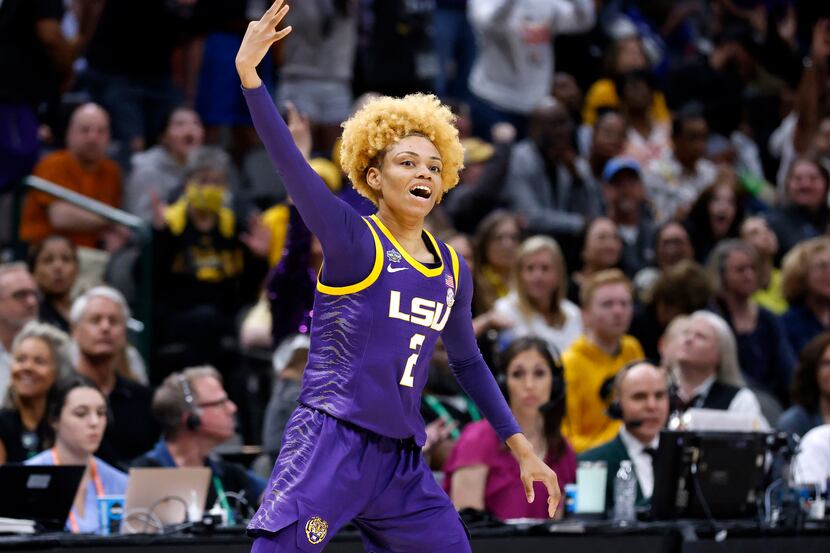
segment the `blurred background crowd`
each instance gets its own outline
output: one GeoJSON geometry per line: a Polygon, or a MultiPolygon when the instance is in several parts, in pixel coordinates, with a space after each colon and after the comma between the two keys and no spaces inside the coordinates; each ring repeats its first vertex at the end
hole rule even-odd
{"type": "MultiPolygon", "coordinates": [[[[366,215],[374,207],[353,190],[337,164],[340,124],[369,97],[431,91],[453,108],[466,154],[460,183],[428,217],[427,227],[463,255],[475,276],[474,323],[479,345],[522,427],[565,484],[574,481],[577,458],[632,458],[644,500],[654,483],[644,460],[671,413],[701,407],[729,410],[799,435],[830,422],[830,72],[830,3],[800,0],[294,0],[286,22],[294,30],[258,68],[302,152],[332,191],[366,215]]],[[[321,249],[296,212],[253,129],[235,72],[234,58],[246,26],[271,4],[266,0],[0,0],[0,391],[0,463],[42,459],[50,446],[99,459],[114,467],[210,465],[233,488],[258,498],[280,446],[281,432],[296,402],[308,350],[308,332],[321,249]],[[135,216],[119,219],[30,187],[30,174],[135,216]],[[227,442],[260,446],[257,462],[239,446],[220,459],[211,452],[227,442]],[[84,420],[94,440],[72,425],[84,420]]],[[[458,508],[485,509],[500,519],[544,514],[529,512],[511,458],[452,377],[445,352],[437,348],[422,406],[430,438],[424,451],[458,508]]]]}

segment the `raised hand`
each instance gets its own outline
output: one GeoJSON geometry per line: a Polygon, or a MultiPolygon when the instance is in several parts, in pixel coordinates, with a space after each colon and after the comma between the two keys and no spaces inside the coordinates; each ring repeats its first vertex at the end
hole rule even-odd
{"type": "Polygon", "coordinates": [[[240,236],[240,240],[245,244],[252,253],[258,257],[267,258],[270,252],[272,237],[271,229],[265,225],[259,215],[255,214],[251,214],[248,218],[248,231],[240,236]]]}
{"type": "Polygon", "coordinates": [[[157,192],[154,186],[147,191],[150,199],[152,214],[152,226],[157,230],[162,230],[168,225],[165,217],[165,213],[168,207],[166,203],[162,201],[157,192]]]}
{"type": "Polygon", "coordinates": [[[256,68],[268,52],[273,44],[285,37],[292,31],[291,25],[277,31],[277,27],[284,18],[289,9],[289,5],[284,5],[284,0],[276,0],[264,14],[260,20],[250,22],[242,41],[235,60],[238,74],[245,88],[258,88],[262,83],[256,72],[256,68]]]}

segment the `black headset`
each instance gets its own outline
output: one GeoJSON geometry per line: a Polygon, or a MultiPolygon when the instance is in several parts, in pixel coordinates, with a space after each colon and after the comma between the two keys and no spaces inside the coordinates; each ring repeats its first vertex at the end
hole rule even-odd
{"type": "Polygon", "coordinates": [[[184,373],[179,373],[178,378],[184,399],[188,407],[188,415],[186,421],[186,425],[189,430],[194,431],[200,427],[202,422],[199,414],[197,405],[195,404],[193,392],[184,373]]]}
{"type": "MultiPolygon", "coordinates": [[[[537,337],[532,341],[544,346],[546,350],[553,361],[552,372],[553,380],[550,399],[539,407],[539,411],[548,411],[553,409],[559,405],[565,398],[566,394],[566,383],[564,377],[564,370],[558,350],[545,340],[537,337]]],[[[506,367],[499,370],[496,375],[496,381],[505,399],[509,401],[509,397],[507,387],[506,367]]]]}
{"type": "Polygon", "coordinates": [[[615,383],[622,379],[626,373],[636,366],[648,361],[644,359],[638,359],[627,363],[614,375],[606,379],[600,388],[599,393],[602,400],[606,400],[610,397],[613,398],[606,410],[606,415],[611,419],[624,421],[624,414],[619,399],[615,393],[615,383]]]}

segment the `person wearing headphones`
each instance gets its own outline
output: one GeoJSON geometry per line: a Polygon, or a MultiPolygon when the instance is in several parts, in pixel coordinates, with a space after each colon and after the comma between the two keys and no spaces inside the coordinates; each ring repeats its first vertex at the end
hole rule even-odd
{"type": "Polygon", "coordinates": [[[605,461],[607,465],[606,492],[606,509],[613,507],[614,476],[623,460],[631,460],[637,481],[637,506],[646,506],[650,500],[654,486],[653,456],[659,444],[660,430],[666,426],[669,414],[669,394],[670,378],[668,372],[645,361],[635,361],[620,369],[614,380],[614,400],[608,409],[608,417],[622,421],[622,425],[616,436],[608,442],[583,453],[578,457],[579,461],[605,461]]]}
{"type": "MultiPolygon", "coordinates": [[[[514,340],[503,353],[497,376],[497,381],[523,433],[528,437],[536,453],[557,474],[560,489],[576,480],[576,456],[568,441],[561,435],[560,428],[565,412],[565,384],[562,365],[558,353],[550,344],[541,338],[529,336],[514,340]]],[[[520,518],[547,518],[547,491],[540,482],[534,484],[536,498],[542,500],[528,504],[520,482],[518,463],[487,420],[482,420],[466,425],[444,467],[445,477],[444,486],[457,510],[469,508],[487,512],[501,520],[520,518]]],[[[564,504],[560,503],[556,516],[560,518],[564,504]]]]}
{"type": "Polygon", "coordinates": [[[223,461],[210,455],[214,448],[232,438],[235,433],[235,415],[238,408],[228,397],[223,385],[221,376],[217,370],[208,366],[187,368],[168,376],[155,392],[152,405],[152,413],[162,427],[162,438],[152,450],[132,462],[132,467],[209,467],[212,473],[206,504],[208,509],[217,504],[224,510],[230,525],[242,522],[237,516],[246,517],[246,511],[240,508],[245,504],[253,508],[257,506],[265,487],[265,481],[251,474],[242,465],[223,461]]]}

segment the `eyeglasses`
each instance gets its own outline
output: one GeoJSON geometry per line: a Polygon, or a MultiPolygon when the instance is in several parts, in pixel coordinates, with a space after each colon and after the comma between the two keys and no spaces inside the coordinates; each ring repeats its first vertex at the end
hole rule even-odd
{"type": "Polygon", "coordinates": [[[196,405],[200,408],[206,408],[224,406],[231,400],[226,396],[217,400],[201,402],[196,405]]]}
{"type": "Polygon", "coordinates": [[[38,291],[31,289],[23,289],[17,290],[7,295],[4,297],[9,297],[17,301],[25,301],[31,298],[38,299],[38,291]]]}

